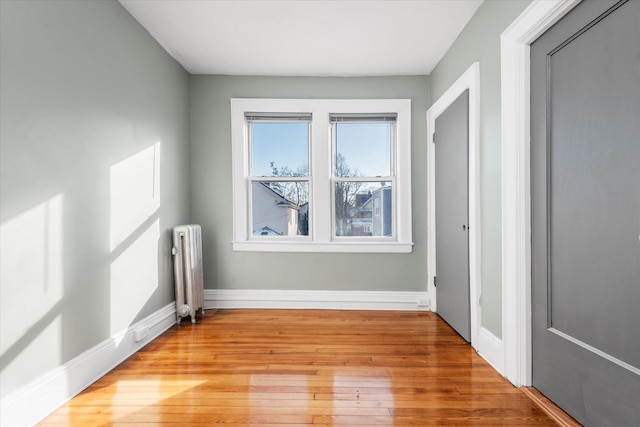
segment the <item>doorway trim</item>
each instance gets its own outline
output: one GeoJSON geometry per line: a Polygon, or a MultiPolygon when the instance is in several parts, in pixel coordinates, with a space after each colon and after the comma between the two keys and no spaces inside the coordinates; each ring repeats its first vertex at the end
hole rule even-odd
{"type": "MultiPolygon", "coordinates": [[[[428,172],[427,199],[427,271],[428,287],[427,291],[430,299],[430,307],[432,311],[437,311],[436,289],[434,285],[434,278],[436,274],[435,203],[435,147],[433,143],[435,128],[435,121],[465,90],[469,89],[469,112],[468,117],[469,123],[468,158],[469,260],[470,318],[471,346],[480,352],[479,339],[479,331],[481,323],[481,315],[479,299],[481,292],[481,277],[480,273],[481,247],[479,167],[480,162],[479,151],[480,85],[480,64],[475,61],[427,111],[426,115],[427,127],[427,168],[428,172]]],[[[501,368],[500,364],[486,358],[497,369],[501,368]]]]}
{"type": "Polygon", "coordinates": [[[502,204],[501,208],[502,226],[502,324],[504,351],[504,376],[516,386],[530,386],[532,381],[531,304],[531,208],[530,185],[530,44],[577,5],[581,0],[534,0],[501,35],[501,134],[502,204]]]}

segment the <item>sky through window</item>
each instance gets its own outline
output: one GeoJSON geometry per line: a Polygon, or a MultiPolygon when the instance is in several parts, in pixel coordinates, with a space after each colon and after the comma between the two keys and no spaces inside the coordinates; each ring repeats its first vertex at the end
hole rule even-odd
{"type": "MultiPolygon", "coordinates": [[[[272,176],[281,174],[285,167],[289,175],[307,175],[309,160],[309,124],[297,122],[258,122],[252,124],[252,176],[272,176]],[[279,172],[274,173],[276,167],[279,172]]],[[[336,142],[337,153],[341,154],[351,171],[357,171],[358,176],[367,176],[371,177],[391,175],[391,137],[392,125],[388,123],[339,123],[337,127],[338,138],[336,142]]]]}

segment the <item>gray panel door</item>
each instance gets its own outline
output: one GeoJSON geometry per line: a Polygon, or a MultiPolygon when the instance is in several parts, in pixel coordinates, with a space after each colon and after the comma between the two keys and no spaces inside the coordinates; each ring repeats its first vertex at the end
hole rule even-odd
{"type": "Polygon", "coordinates": [[[470,341],[469,257],[468,246],[468,98],[468,89],[435,120],[435,162],[436,248],[436,285],[437,313],[463,337],[466,341],[470,341]]]}
{"type": "Polygon", "coordinates": [[[588,426],[640,426],[640,0],[618,1],[583,1],[531,46],[531,107],[532,259],[533,385],[580,422],[588,426]]]}

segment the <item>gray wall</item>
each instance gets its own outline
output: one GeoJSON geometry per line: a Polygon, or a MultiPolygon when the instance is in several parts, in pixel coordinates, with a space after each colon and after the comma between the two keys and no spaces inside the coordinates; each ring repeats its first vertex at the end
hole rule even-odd
{"type": "Polygon", "coordinates": [[[501,235],[500,114],[500,35],[529,4],[529,0],[520,1],[516,0],[507,1],[487,0],[481,6],[450,49],[431,74],[431,90],[433,103],[437,100],[473,62],[479,61],[481,73],[480,153],[482,236],[482,325],[498,337],[502,334],[501,303],[501,235]]]}
{"type": "Polygon", "coordinates": [[[193,76],[191,80],[192,114],[192,158],[191,197],[192,221],[203,225],[203,244],[205,271],[205,287],[210,289],[333,290],[407,291],[424,291],[426,287],[426,125],[425,112],[430,101],[428,76],[363,78],[250,77],[215,76],[193,76]],[[262,98],[412,98],[412,130],[413,238],[415,245],[412,254],[334,254],[233,252],[231,247],[232,225],[230,101],[232,97],[262,98]]]}
{"type": "Polygon", "coordinates": [[[169,228],[189,220],[189,76],[116,1],[0,1],[1,185],[1,284],[0,307],[1,397],[57,367],[174,300],[173,295],[169,228]],[[115,242],[109,241],[115,231],[120,238],[115,242]],[[159,160],[159,167],[154,174],[154,163],[159,160]]]}

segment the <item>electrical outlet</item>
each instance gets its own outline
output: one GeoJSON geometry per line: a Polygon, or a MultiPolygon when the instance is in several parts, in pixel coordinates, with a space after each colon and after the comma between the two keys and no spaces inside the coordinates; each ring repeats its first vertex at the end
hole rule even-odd
{"type": "Polygon", "coordinates": [[[149,327],[142,327],[144,328],[137,329],[134,333],[134,338],[136,342],[138,342],[146,338],[149,334],[149,327]]]}
{"type": "Polygon", "coordinates": [[[427,307],[429,306],[429,302],[427,297],[418,297],[417,300],[417,306],[420,307],[427,307]]]}

